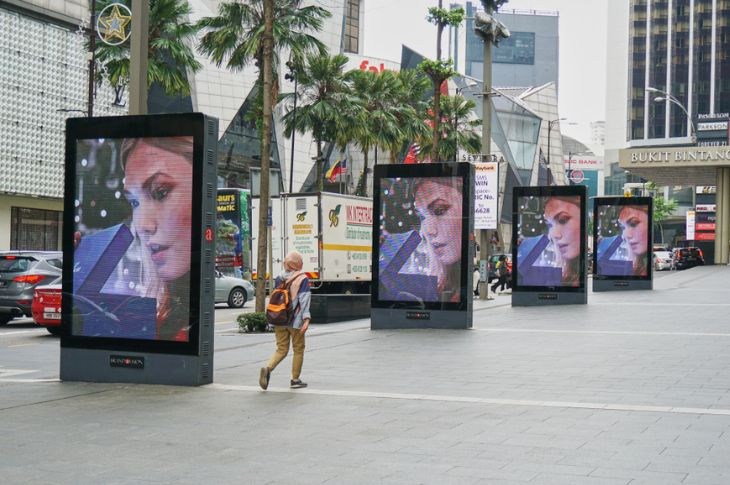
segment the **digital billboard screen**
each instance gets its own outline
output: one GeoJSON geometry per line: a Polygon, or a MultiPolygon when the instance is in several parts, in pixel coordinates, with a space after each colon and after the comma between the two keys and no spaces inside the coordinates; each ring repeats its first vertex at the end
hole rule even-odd
{"type": "Polygon", "coordinates": [[[646,280],[651,277],[652,232],[652,197],[607,197],[594,199],[594,277],[605,279],[625,279],[646,280]]]}
{"type": "Polygon", "coordinates": [[[518,187],[514,188],[513,205],[514,218],[513,233],[513,281],[515,291],[522,289],[549,289],[553,291],[578,291],[585,287],[585,265],[586,243],[585,231],[586,189],[582,186],[569,186],[567,187],[518,187]]]}
{"type": "Polygon", "coordinates": [[[430,164],[415,171],[409,166],[396,166],[384,168],[384,176],[376,177],[374,209],[374,255],[378,263],[374,269],[374,305],[446,309],[466,309],[467,295],[467,273],[471,264],[469,255],[470,193],[469,181],[470,165],[466,164],[430,164]]]}
{"type": "Polygon", "coordinates": [[[215,127],[201,114],[70,119],[67,127],[64,229],[63,324],[66,338],[61,343],[90,349],[102,346],[173,353],[194,353],[198,351],[200,311],[212,302],[215,228],[215,157],[204,147],[215,127]]]}

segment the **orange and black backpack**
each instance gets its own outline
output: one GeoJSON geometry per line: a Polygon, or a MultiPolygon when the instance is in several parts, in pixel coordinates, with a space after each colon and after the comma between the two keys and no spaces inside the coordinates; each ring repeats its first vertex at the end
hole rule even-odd
{"type": "Polygon", "coordinates": [[[306,276],[304,273],[294,278],[290,281],[282,280],[278,287],[273,290],[270,296],[268,304],[266,308],[266,317],[267,323],[276,326],[287,326],[291,321],[295,309],[291,308],[291,304],[290,285],[300,276],[306,276]]]}

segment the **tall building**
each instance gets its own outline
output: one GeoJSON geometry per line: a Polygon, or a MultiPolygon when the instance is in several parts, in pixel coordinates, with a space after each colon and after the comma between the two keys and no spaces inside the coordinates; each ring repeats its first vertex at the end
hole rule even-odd
{"type": "Polygon", "coordinates": [[[618,189],[621,184],[654,182],[666,196],[678,200],[681,207],[671,224],[664,223],[664,236],[677,245],[697,245],[703,247],[707,262],[727,264],[730,241],[730,148],[728,144],[728,119],[730,111],[730,61],[725,52],[730,32],[730,0],[628,0],[609,10],[609,50],[606,159],[612,161],[618,148],[618,164],[611,164],[611,175],[607,177],[606,188],[618,189]],[[684,232],[684,212],[697,204],[695,187],[716,186],[716,212],[707,223],[714,231],[693,239],[684,232]],[[625,57],[626,63],[611,54],[612,50],[625,57]],[[622,94],[617,84],[629,87],[622,94]],[[673,226],[672,233],[667,235],[667,226],[673,226]],[[627,106],[623,116],[620,104],[627,106]]]}
{"type": "MultiPolygon", "coordinates": [[[[509,28],[511,34],[509,38],[503,40],[493,49],[492,76],[493,85],[506,87],[511,86],[540,86],[551,82],[558,86],[559,82],[558,68],[559,64],[559,16],[557,12],[547,12],[531,10],[516,10],[502,9],[494,16],[509,28]]],[[[466,19],[464,32],[465,46],[463,66],[460,60],[460,36],[455,30],[453,37],[458,41],[452,44],[456,49],[454,54],[457,70],[477,79],[483,79],[483,41],[474,33],[474,19],[478,6],[472,2],[466,2],[466,19]]]]}
{"type": "Polygon", "coordinates": [[[690,119],[730,111],[730,60],[725,52],[730,38],[730,0],[632,0],[630,4],[629,56],[631,65],[629,72],[629,140],[645,140],[690,137],[692,129],[690,119]],[[670,94],[681,103],[682,108],[660,93],[661,101],[656,103],[657,92],[647,91],[647,88],[657,88],[670,94]]]}

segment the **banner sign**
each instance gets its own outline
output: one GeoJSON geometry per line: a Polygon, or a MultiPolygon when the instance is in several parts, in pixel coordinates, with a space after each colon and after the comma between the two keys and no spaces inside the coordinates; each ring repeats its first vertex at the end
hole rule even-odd
{"type": "Polygon", "coordinates": [[[497,229],[498,211],[498,202],[499,166],[498,162],[486,162],[484,163],[474,163],[475,170],[474,189],[474,229],[497,229]]]}
{"type": "Polygon", "coordinates": [[[686,211],[686,239],[692,241],[690,240],[695,240],[695,211],[686,211]]]}

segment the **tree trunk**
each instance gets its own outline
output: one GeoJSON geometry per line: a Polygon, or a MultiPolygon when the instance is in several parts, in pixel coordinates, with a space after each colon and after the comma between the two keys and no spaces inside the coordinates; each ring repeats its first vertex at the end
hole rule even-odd
{"type": "MultiPolygon", "coordinates": [[[[440,122],[441,115],[440,110],[440,100],[441,94],[440,92],[442,80],[438,79],[433,79],[434,89],[433,120],[433,144],[431,154],[431,163],[439,162],[438,152],[439,154],[440,122]]],[[[441,61],[441,51],[442,35],[444,26],[440,23],[437,26],[437,43],[436,50],[437,56],[437,61],[441,61]]],[[[439,8],[442,8],[442,0],[439,0],[439,8]]]]}
{"type": "Polygon", "coordinates": [[[274,0],[264,0],[263,6],[264,14],[263,57],[262,75],[263,81],[262,85],[263,93],[263,113],[261,149],[261,175],[258,238],[256,297],[255,312],[265,312],[266,289],[265,291],[267,267],[267,227],[270,202],[269,179],[272,130],[271,122],[272,116],[272,85],[273,71],[272,67],[273,61],[273,24],[274,0]]]}
{"type": "Polygon", "coordinates": [[[367,186],[368,172],[368,157],[369,147],[363,150],[364,159],[363,172],[364,175],[363,178],[364,179],[363,188],[361,196],[366,197],[368,192],[367,186]]]}

